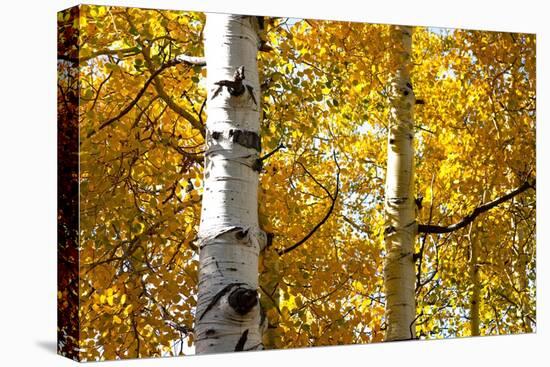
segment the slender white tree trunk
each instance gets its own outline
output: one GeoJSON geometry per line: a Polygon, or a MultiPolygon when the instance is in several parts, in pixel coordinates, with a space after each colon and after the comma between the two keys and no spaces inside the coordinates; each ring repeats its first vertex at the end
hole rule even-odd
{"type": "Polygon", "coordinates": [[[471,234],[472,228],[471,224],[468,236],[470,243],[470,278],[472,286],[472,293],[470,303],[470,322],[471,336],[480,336],[480,289],[479,262],[479,244],[477,236],[473,239],[471,234]]]}
{"type": "Polygon", "coordinates": [[[399,66],[392,84],[390,100],[391,104],[390,119],[390,127],[388,137],[388,154],[386,180],[385,205],[386,224],[385,235],[386,256],[384,267],[384,276],[386,296],[386,340],[390,341],[411,339],[415,338],[415,272],[413,256],[415,238],[417,229],[413,188],[414,183],[413,118],[413,107],[415,103],[415,98],[410,79],[412,27],[404,26],[393,27],[393,40],[398,47],[399,66]]]}
{"type": "Polygon", "coordinates": [[[205,54],[207,65],[208,111],[204,179],[201,220],[199,233],[200,253],[198,302],[195,320],[196,354],[262,349],[262,332],[260,310],[258,299],[258,256],[266,241],[265,233],[258,226],[257,200],[260,142],[259,132],[260,102],[260,91],[256,58],[259,45],[258,30],[258,21],[256,17],[219,14],[208,14],[205,31],[205,54]]]}

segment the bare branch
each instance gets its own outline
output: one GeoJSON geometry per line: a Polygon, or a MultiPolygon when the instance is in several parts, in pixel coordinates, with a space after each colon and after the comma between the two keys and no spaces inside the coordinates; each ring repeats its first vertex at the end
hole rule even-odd
{"type": "Polygon", "coordinates": [[[204,57],[197,57],[193,56],[185,55],[182,54],[175,57],[175,59],[179,61],[188,65],[199,66],[204,67],[202,66],[206,66],[206,58],[204,57]]]}
{"type": "Polygon", "coordinates": [[[136,55],[142,52],[136,47],[130,47],[132,48],[120,49],[108,49],[96,51],[85,57],[76,58],[72,58],[67,55],[58,54],[58,60],[62,60],[70,62],[76,64],[85,62],[97,57],[102,56],[111,56],[120,55],[123,57],[127,57],[136,55]]]}
{"type": "Polygon", "coordinates": [[[457,223],[448,226],[424,225],[418,225],[418,233],[447,233],[455,231],[466,226],[477,218],[481,214],[499,205],[500,204],[509,200],[523,192],[531,188],[536,189],[536,180],[531,181],[533,182],[525,181],[523,184],[512,191],[492,201],[475,208],[473,212],[465,217],[457,223]]]}
{"type": "Polygon", "coordinates": [[[281,149],[285,149],[286,148],[284,144],[280,143],[275,149],[270,152],[259,158],[260,161],[263,161],[267,159],[281,149]]]}
{"type": "Polygon", "coordinates": [[[303,238],[290,247],[276,251],[281,256],[295,249],[305,243],[329,218],[333,210],[338,197],[339,189],[340,171],[340,167],[337,161],[335,152],[333,152],[333,156],[337,167],[336,182],[336,187],[335,192],[336,193],[332,194],[322,185],[306,170],[309,176],[313,178],[315,182],[325,190],[332,201],[331,205],[329,209],[321,221],[315,225],[309,233],[303,238]]]}

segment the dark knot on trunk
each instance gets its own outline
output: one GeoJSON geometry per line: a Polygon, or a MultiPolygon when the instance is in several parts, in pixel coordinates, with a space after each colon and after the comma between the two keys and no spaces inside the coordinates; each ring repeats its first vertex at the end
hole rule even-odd
{"type": "Polygon", "coordinates": [[[236,69],[233,76],[233,80],[221,80],[214,83],[217,87],[213,92],[211,99],[213,99],[218,96],[221,91],[223,87],[226,87],[230,95],[238,97],[244,94],[248,90],[250,97],[253,101],[257,107],[258,103],[254,94],[254,88],[250,85],[246,85],[242,82],[245,78],[245,70],[244,66],[241,66],[236,69]]]}
{"type": "Polygon", "coordinates": [[[228,303],[238,314],[243,315],[247,314],[258,302],[258,296],[255,290],[240,287],[231,292],[228,298],[228,303]]]}

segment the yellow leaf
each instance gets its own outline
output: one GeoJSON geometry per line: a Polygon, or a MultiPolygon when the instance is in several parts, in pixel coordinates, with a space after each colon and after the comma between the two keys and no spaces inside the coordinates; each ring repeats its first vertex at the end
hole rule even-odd
{"type": "Polygon", "coordinates": [[[126,316],[127,317],[131,311],[132,311],[133,307],[130,303],[124,310],[123,312],[124,316],[126,316]]]}
{"type": "Polygon", "coordinates": [[[359,292],[362,293],[366,292],[365,291],[364,287],[362,283],[358,281],[354,281],[352,284],[353,288],[359,292]]]}
{"type": "Polygon", "coordinates": [[[152,335],[153,331],[153,327],[150,325],[146,325],[143,329],[143,331],[142,332],[145,337],[150,337],[152,335]]]}
{"type": "Polygon", "coordinates": [[[122,295],[122,296],[120,300],[120,304],[123,305],[125,303],[126,299],[126,294],[122,295]]]}
{"type": "Polygon", "coordinates": [[[122,322],[122,320],[116,315],[114,315],[113,318],[113,323],[117,324],[121,324],[122,322]]]}
{"type": "Polygon", "coordinates": [[[279,315],[275,308],[270,308],[266,313],[268,319],[271,320],[276,321],[277,319],[278,321],[279,315]]]}

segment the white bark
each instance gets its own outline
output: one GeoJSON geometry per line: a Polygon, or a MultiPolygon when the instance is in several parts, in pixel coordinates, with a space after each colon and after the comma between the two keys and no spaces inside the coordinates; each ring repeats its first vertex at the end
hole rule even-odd
{"type": "Polygon", "coordinates": [[[470,244],[470,279],[472,286],[472,291],[470,303],[470,322],[471,336],[480,336],[480,303],[481,299],[480,294],[481,289],[480,285],[479,266],[479,240],[476,235],[473,239],[471,234],[472,228],[471,224],[468,236],[470,244]]]}
{"type": "Polygon", "coordinates": [[[205,54],[207,65],[208,110],[204,180],[204,188],[199,236],[200,246],[199,284],[195,331],[197,354],[227,352],[242,350],[262,349],[261,321],[257,290],[258,286],[258,254],[265,245],[266,235],[259,229],[257,207],[258,173],[259,138],[260,94],[256,56],[260,42],[258,35],[258,23],[256,17],[219,14],[208,14],[205,31],[205,54]],[[217,85],[216,82],[233,80],[235,71],[244,65],[244,92],[238,95],[230,93],[230,87],[217,85]]]}
{"type": "Polygon", "coordinates": [[[415,271],[413,258],[414,242],[417,229],[413,191],[414,180],[413,121],[413,107],[415,103],[415,98],[410,79],[412,27],[400,26],[393,29],[393,39],[399,49],[399,66],[392,84],[390,120],[390,128],[388,136],[388,155],[386,181],[385,204],[386,226],[385,235],[386,255],[384,267],[384,276],[386,296],[386,333],[385,340],[390,341],[411,339],[415,338],[415,271]]]}

